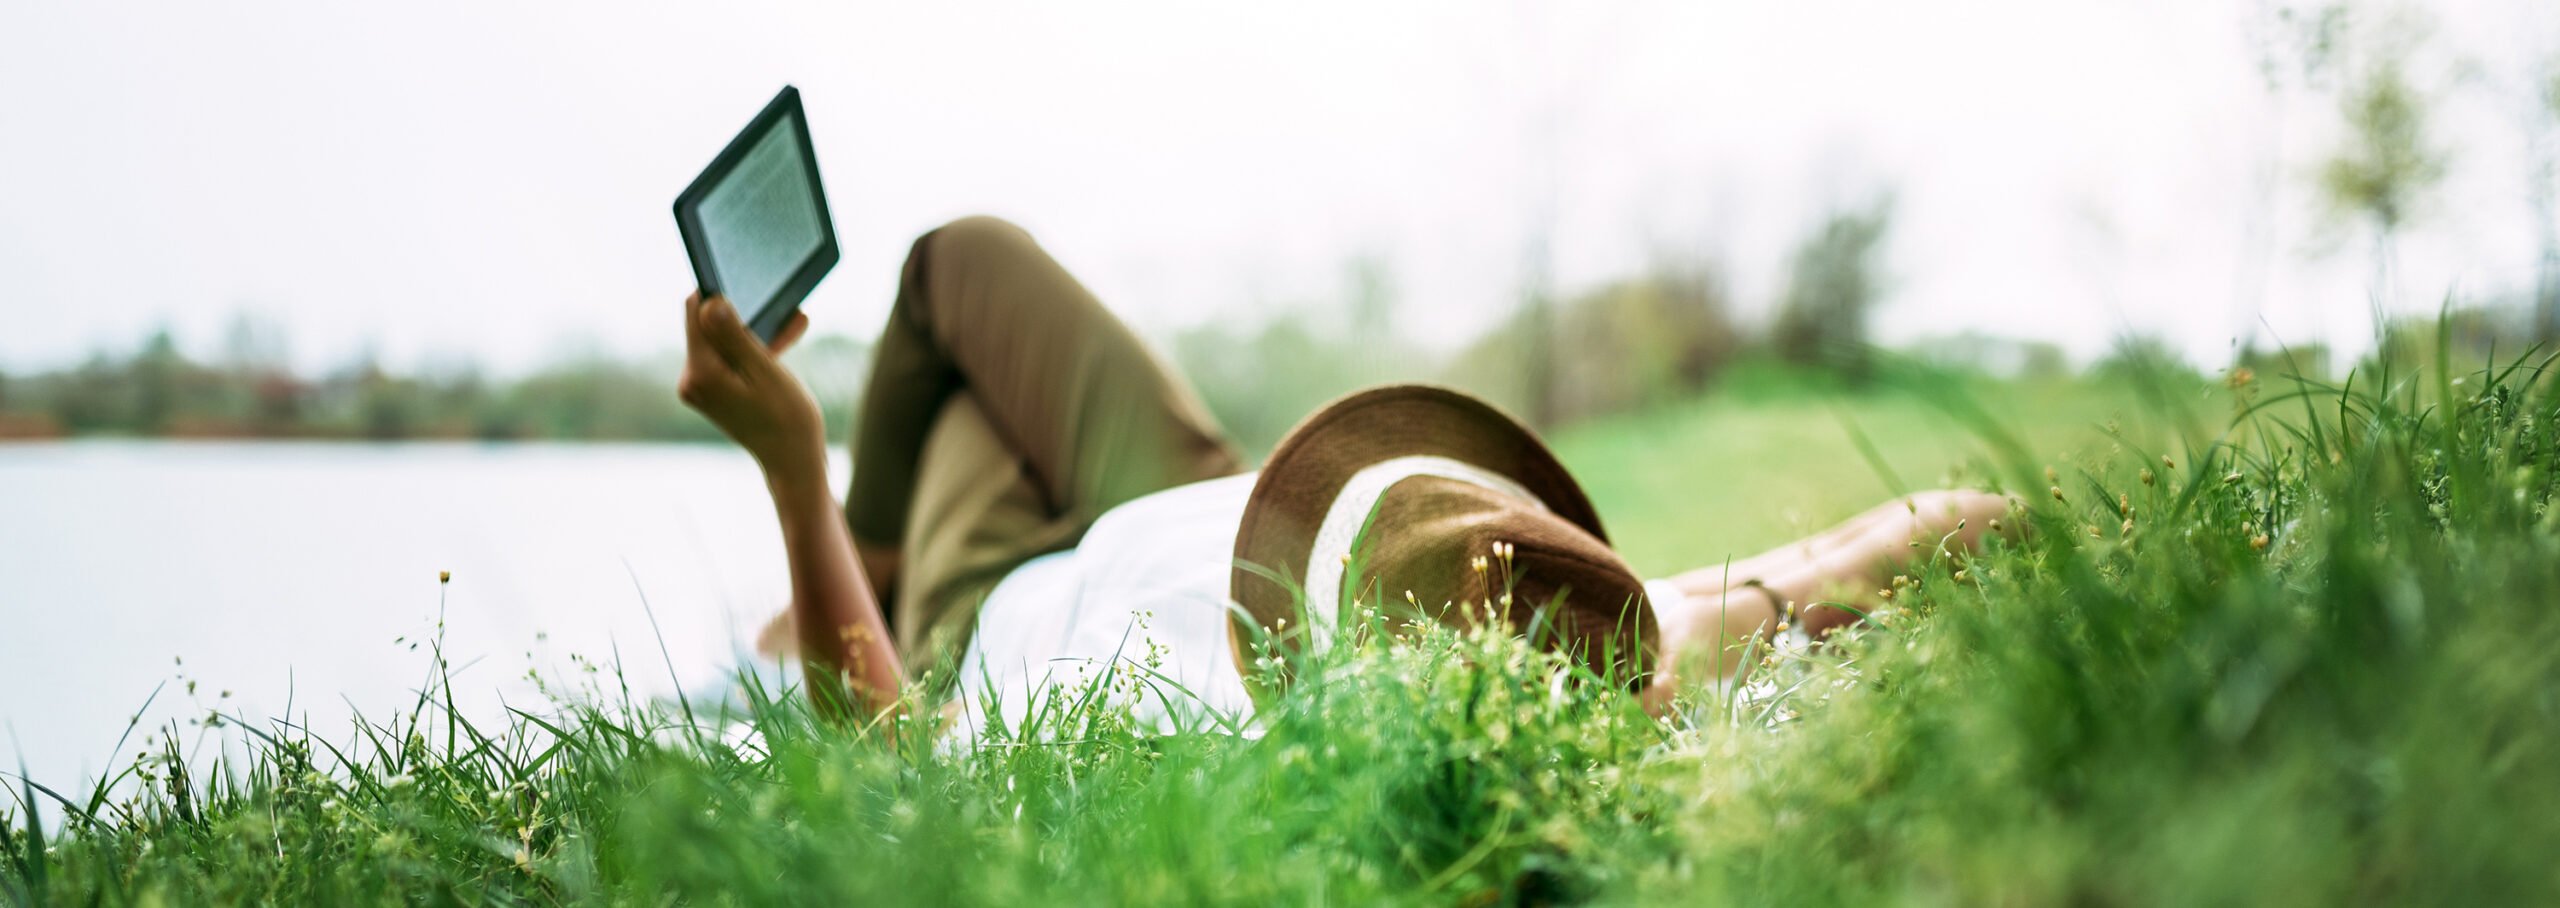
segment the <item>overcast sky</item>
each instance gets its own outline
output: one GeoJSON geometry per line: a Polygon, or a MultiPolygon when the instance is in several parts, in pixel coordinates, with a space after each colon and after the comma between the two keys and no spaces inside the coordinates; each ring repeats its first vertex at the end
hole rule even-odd
{"type": "MultiPolygon", "coordinates": [[[[371,343],[394,365],[470,360],[516,370],[589,343],[629,354],[672,348],[690,275],[668,209],[674,195],[781,84],[803,89],[844,257],[806,306],[821,328],[868,335],[883,314],[908,239],[953,215],[987,211],[1019,220],[1142,329],[1158,334],[1207,319],[1245,319],[1340,292],[1346,259],[1376,255],[1393,271],[1403,329],[1452,342],[1487,326],[1517,298],[1527,238],[1546,225],[1558,284],[1567,291],[1633,273],[1660,257],[1721,262],[1746,308],[1774,297],[1787,251],[1828,207],[1889,187],[1900,197],[1883,330],[1899,339],[1971,328],[2060,341],[2084,356],[2125,328],[2163,333],[2203,361],[2216,361],[2257,310],[2288,340],[2364,332],[2364,247],[2318,221],[2307,174],[2335,126],[2330,100],[2269,92],[2257,74],[2251,3],[2078,0],[1603,3],[1162,2],[982,3],[6,3],[0,13],[0,277],[0,369],[49,368],[169,322],[192,350],[214,352],[233,313],[256,312],[284,324],[303,365],[331,366],[371,343]]],[[[2560,49],[2550,4],[2480,0],[2427,6],[2434,28],[2420,76],[2453,100],[2439,106],[2455,169],[2404,248],[2402,295],[2426,309],[2445,294],[2513,293],[2533,275],[2517,62],[2560,49]]]]}

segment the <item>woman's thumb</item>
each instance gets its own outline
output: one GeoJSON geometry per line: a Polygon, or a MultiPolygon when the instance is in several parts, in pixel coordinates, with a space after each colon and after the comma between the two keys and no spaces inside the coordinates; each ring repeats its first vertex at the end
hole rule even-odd
{"type": "Polygon", "coordinates": [[[759,345],[733,305],[725,297],[714,297],[703,304],[704,333],[717,353],[735,365],[756,361],[759,345]]]}

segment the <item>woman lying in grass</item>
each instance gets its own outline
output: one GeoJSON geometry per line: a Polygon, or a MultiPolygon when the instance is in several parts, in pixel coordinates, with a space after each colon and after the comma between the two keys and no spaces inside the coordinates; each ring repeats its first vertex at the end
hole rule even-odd
{"type": "Polygon", "coordinates": [[[1019,227],[971,217],[917,239],[881,340],[853,441],[854,480],[840,509],[828,490],[820,410],[808,390],[775,360],[808,326],[798,314],[768,349],[722,299],[686,301],[688,357],[678,394],[758,459],[783,528],[795,599],[764,635],[767,652],[798,651],[821,707],[866,716],[892,708],[904,684],[936,665],[958,733],[974,737],[991,721],[1015,722],[1039,692],[1109,673],[1142,680],[1128,706],[1139,726],[1171,731],[1234,723],[1285,688],[1298,657],[1327,646],[1355,607],[1378,609],[1394,622],[1499,623],[1571,653],[1601,677],[1624,681],[1657,713],[1682,685],[1730,675],[1743,644],[1797,627],[1817,639],[1858,617],[1915,545],[1964,552],[1997,527],[2008,501],[1987,493],[1942,490],[1888,502],[1833,529],[1755,556],[1645,582],[1614,553],[1585,495],[1534,434],[1484,403],[1447,389],[1397,385],[1357,393],[1321,408],[1283,439],[1260,471],[1250,473],[1192,390],[1019,227]]]}

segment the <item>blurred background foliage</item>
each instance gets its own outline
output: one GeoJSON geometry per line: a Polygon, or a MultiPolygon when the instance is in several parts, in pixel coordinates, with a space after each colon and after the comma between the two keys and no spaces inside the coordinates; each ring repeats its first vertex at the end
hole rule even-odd
{"type": "MultiPolygon", "coordinates": [[[[98,351],[77,367],[45,373],[0,376],[0,439],[98,435],[203,438],[406,440],[651,440],[706,441],[719,438],[713,427],[685,409],[671,391],[681,360],[672,353],[634,361],[587,350],[571,352],[528,374],[498,379],[467,363],[430,364],[406,373],[390,372],[369,350],[340,366],[310,375],[289,367],[280,326],[248,316],[236,317],[223,355],[199,360],[183,353],[164,327],[127,352],[98,351]]],[[[832,427],[848,425],[868,346],[841,336],[815,338],[786,357],[819,395],[832,427]]]]}
{"type": "MultiPolygon", "coordinates": [[[[2205,374],[2162,338],[2128,334],[2095,361],[2075,365],[2053,344],[1975,332],[1921,336],[1888,351],[1871,336],[1890,287],[1883,251],[1890,240],[1894,203],[1881,195],[1822,218],[1789,254],[1788,282],[1750,318],[1713,261],[1664,255],[1637,274],[1539,305],[1525,305],[1481,337],[1428,342],[1398,328],[1395,277],[1388,261],[1370,256],[1348,262],[1336,297],[1284,305],[1259,322],[1214,321],[1164,336],[1164,348],[1248,452],[1263,452],[1301,418],[1332,397],[1384,381],[1429,381],[1466,388],[1548,429],[1684,405],[1722,384],[1736,384],[1747,397],[1792,387],[1848,395],[1863,394],[1882,357],[1981,378],[2051,383],[2079,376],[2100,384],[2196,382],[2205,374]]],[[[673,352],[635,361],[578,349],[529,374],[496,378],[467,363],[433,363],[405,373],[389,372],[370,351],[315,375],[291,369],[283,325],[245,315],[235,319],[217,356],[191,357],[161,328],[127,351],[99,351],[74,368],[0,377],[0,438],[91,436],[401,440],[712,441],[718,435],[670,393],[681,360],[673,352]]],[[[2441,352],[2468,366],[2523,352],[2536,341],[2538,313],[2532,302],[2452,306],[2435,316],[2386,323],[2377,352],[2358,363],[2430,364],[2441,352]]],[[[848,435],[868,366],[869,343],[842,334],[813,337],[785,357],[815,392],[839,443],[848,435]]],[[[2325,347],[2251,345],[2238,349],[2227,368],[2271,375],[2333,376],[2325,347]]]]}

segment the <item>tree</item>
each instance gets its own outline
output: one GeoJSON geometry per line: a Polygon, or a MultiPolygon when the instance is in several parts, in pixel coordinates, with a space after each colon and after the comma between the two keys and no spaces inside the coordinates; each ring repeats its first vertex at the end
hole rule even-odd
{"type": "Polygon", "coordinates": [[[2364,221],[2372,242],[2371,304],[2374,330],[2380,332],[2390,307],[2397,235],[2428,192],[2442,179],[2446,171],[2445,154],[2430,143],[2427,103],[2407,77],[2403,53],[2395,49],[2382,52],[2351,83],[2341,98],[2341,113],[2349,132],[2343,146],[2319,169],[2319,184],[2335,218],[2364,221]]]}
{"type": "Polygon", "coordinates": [[[2560,197],[2560,164],[2554,161],[2560,157],[2560,56],[2545,63],[2546,72],[2538,94],[2539,122],[2535,137],[2536,151],[2529,195],[2533,202],[2540,253],[2537,278],[2534,326],[2534,339],[2546,343],[2560,343],[2560,197]]]}
{"type": "Polygon", "coordinates": [[[272,318],[241,311],[233,315],[224,328],[222,367],[241,374],[258,374],[287,371],[290,367],[289,347],[284,326],[272,318]]]}
{"type": "Polygon", "coordinates": [[[2267,111],[2254,124],[2259,136],[2257,158],[2252,169],[2251,191],[2244,209],[2244,233],[2236,262],[2235,330],[2245,346],[2255,344],[2274,272],[2273,261],[2280,247],[2278,212],[2290,174],[2286,138],[2297,99],[2318,96],[2330,90],[2336,63],[2345,45],[2348,9],[2340,2],[2317,2],[2306,5],[2286,0],[2259,0],[2247,22],[2267,111]]]}
{"type": "Polygon", "coordinates": [[[147,434],[162,431],[177,413],[180,403],[179,398],[189,365],[178,351],[170,329],[164,324],[150,336],[130,366],[135,395],[132,429],[147,434]]]}
{"type": "Polygon", "coordinates": [[[1880,196],[1862,209],[1837,211],[1797,249],[1791,264],[1790,280],[1772,330],[1772,343],[1779,355],[1790,362],[1833,371],[1855,381],[1864,379],[1870,371],[1869,320],[1873,306],[1882,293],[1879,257],[1890,226],[1893,206],[1891,196],[1880,196]]]}

